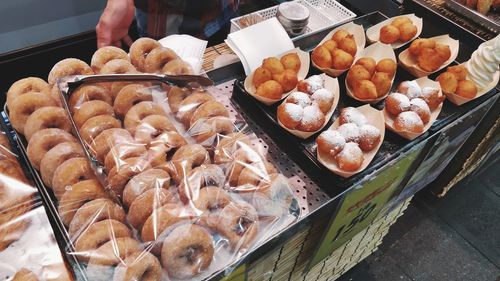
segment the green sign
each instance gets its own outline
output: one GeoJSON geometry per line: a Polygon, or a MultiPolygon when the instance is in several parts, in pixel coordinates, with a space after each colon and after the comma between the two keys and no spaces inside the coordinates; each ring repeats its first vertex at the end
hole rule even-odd
{"type": "Polygon", "coordinates": [[[309,268],[311,268],[330,255],[335,250],[345,243],[370,224],[375,218],[383,207],[389,200],[404,178],[408,170],[419,154],[420,150],[407,154],[406,157],[398,159],[387,165],[388,166],[372,179],[365,182],[360,186],[354,188],[346,194],[337,210],[336,215],[332,217],[323,238],[309,264],[309,268]]]}
{"type": "Polygon", "coordinates": [[[228,275],[219,280],[223,281],[246,281],[246,264],[243,264],[239,266],[228,275]]]}

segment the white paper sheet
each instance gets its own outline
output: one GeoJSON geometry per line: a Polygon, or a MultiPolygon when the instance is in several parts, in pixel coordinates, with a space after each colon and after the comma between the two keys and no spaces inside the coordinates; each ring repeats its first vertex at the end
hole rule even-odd
{"type": "Polygon", "coordinates": [[[166,37],[159,40],[160,44],[165,47],[167,47],[175,51],[182,59],[190,64],[194,70],[195,74],[200,74],[202,69],[203,61],[203,56],[208,42],[194,37],[189,35],[171,35],[166,37]]]}

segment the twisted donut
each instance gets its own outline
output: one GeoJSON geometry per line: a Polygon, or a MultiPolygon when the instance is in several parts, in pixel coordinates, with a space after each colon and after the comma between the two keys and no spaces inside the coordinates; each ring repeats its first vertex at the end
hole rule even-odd
{"type": "Polygon", "coordinates": [[[94,72],[96,73],[100,73],[101,68],[108,62],[112,60],[117,59],[129,60],[128,54],[123,50],[119,48],[112,46],[105,46],[107,47],[102,47],[97,50],[93,55],[91,59],[91,66],[94,72]]]}
{"type": "Polygon", "coordinates": [[[56,102],[49,96],[43,93],[39,93],[31,92],[22,95],[13,100],[11,106],[7,109],[9,109],[9,118],[12,125],[18,132],[23,133],[26,121],[33,112],[40,108],[50,106],[56,106],[56,102]]]}
{"type": "Polygon", "coordinates": [[[54,128],[47,128],[39,131],[33,134],[27,147],[27,155],[32,164],[35,169],[40,170],[40,163],[43,158],[48,151],[60,143],[65,142],[76,142],[76,139],[72,135],[67,132],[60,129],[54,128]]]}
{"type": "Polygon", "coordinates": [[[88,64],[81,60],[73,58],[68,58],[62,60],[55,64],[49,73],[48,78],[48,82],[50,86],[54,85],[57,81],[57,79],[68,76],[79,75],[90,75],[95,74],[91,68],[88,64]]]}
{"type": "Polygon", "coordinates": [[[136,40],[130,47],[129,51],[132,64],[140,71],[145,72],[145,64],[146,58],[151,51],[162,46],[159,42],[153,39],[144,37],[136,40]]]}
{"type": "Polygon", "coordinates": [[[114,111],[112,106],[105,102],[101,100],[90,100],[92,101],[83,102],[79,108],[74,109],[73,119],[77,128],[80,129],[83,124],[88,120],[93,117],[101,115],[105,115],[114,116],[114,111]]]}
{"type": "Polygon", "coordinates": [[[64,109],[59,107],[47,106],[38,109],[31,114],[26,121],[24,128],[24,135],[29,142],[33,134],[43,129],[50,128],[58,128],[71,134],[71,125],[69,120],[64,109]]]}

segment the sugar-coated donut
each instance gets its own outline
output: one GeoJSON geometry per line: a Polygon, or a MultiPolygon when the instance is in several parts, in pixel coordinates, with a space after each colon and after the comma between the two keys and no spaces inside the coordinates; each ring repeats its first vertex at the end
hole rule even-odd
{"type": "Polygon", "coordinates": [[[79,75],[91,75],[95,73],[88,64],[81,60],[74,58],[68,58],[60,61],[55,64],[52,68],[48,75],[48,81],[49,85],[54,85],[57,81],[57,79],[68,76],[79,75]]]}
{"type": "Polygon", "coordinates": [[[345,138],[346,142],[358,142],[360,137],[359,126],[354,123],[347,123],[340,125],[337,129],[337,131],[345,138]]]}
{"type": "Polygon", "coordinates": [[[185,99],[190,95],[191,95],[191,91],[186,88],[183,88],[175,86],[171,87],[167,93],[167,97],[170,109],[175,115],[179,110],[181,102],[185,99]]]}
{"type": "Polygon", "coordinates": [[[78,143],[74,142],[64,142],[58,144],[48,151],[42,159],[40,165],[40,172],[43,182],[48,186],[52,185],[53,176],[56,169],[65,161],[72,158],[85,157],[84,152],[82,148],[78,143]]]}
{"type": "Polygon", "coordinates": [[[300,124],[300,120],[301,122],[304,112],[304,111],[303,107],[294,103],[290,103],[286,102],[278,106],[277,113],[277,117],[278,119],[286,128],[291,129],[296,129],[300,124]]]}
{"type": "Polygon", "coordinates": [[[413,81],[404,81],[400,83],[397,89],[398,93],[400,93],[406,95],[410,100],[414,98],[420,98],[422,95],[422,90],[421,88],[415,80],[411,80],[413,81]]]}
{"type": "Polygon", "coordinates": [[[122,88],[119,92],[114,101],[114,105],[113,106],[115,113],[119,116],[123,118],[130,108],[136,104],[143,101],[152,101],[152,93],[150,89],[143,85],[139,84],[131,84],[122,88]]]}
{"type": "Polygon", "coordinates": [[[91,64],[90,64],[92,68],[95,73],[100,73],[102,67],[108,62],[114,59],[118,59],[129,60],[128,54],[123,50],[117,47],[111,46],[106,46],[98,49],[93,55],[91,59],[91,64]]]}
{"type": "Polygon", "coordinates": [[[195,111],[190,121],[190,126],[192,126],[199,120],[203,118],[207,118],[214,117],[218,116],[229,117],[229,113],[227,109],[222,103],[215,101],[208,101],[199,106],[195,111]]]}
{"type": "Polygon", "coordinates": [[[61,197],[67,190],[71,186],[83,180],[95,180],[95,175],[89,163],[86,158],[80,157],[75,158],[71,158],[65,161],[57,167],[53,175],[52,184],[52,189],[57,198],[61,198],[61,197]]]}
{"type": "Polygon", "coordinates": [[[324,114],[327,114],[330,110],[333,104],[335,95],[330,91],[326,89],[320,89],[316,91],[315,91],[311,97],[314,103],[316,103],[324,114]]]}
{"type": "Polygon", "coordinates": [[[56,102],[49,96],[45,94],[32,92],[24,94],[18,97],[13,101],[9,110],[9,118],[12,125],[18,132],[23,133],[26,121],[33,112],[40,108],[50,106],[57,106],[56,102]]]}
{"type": "Polygon", "coordinates": [[[325,116],[324,114],[317,105],[312,105],[304,108],[302,118],[300,123],[297,127],[298,130],[305,132],[313,132],[318,130],[322,127],[325,122],[325,116]]]}
{"type": "Polygon", "coordinates": [[[168,117],[161,115],[150,115],[142,119],[142,120],[135,130],[134,136],[136,141],[142,143],[148,144],[155,139],[159,138],[164,133],[173,132],[177,133],[177,130],[168,117]]]}
{"type": "Polygon", "coordinates": [[[68,226],[73,218],[77,210],[85,203],[94,199],[101,198],[105,198],[107,195],[104,189],[100,183],[94,179],[89,180],[83,180],[75,183],[68,187],[64,193],[60,198],[59,203],[58,212],[64,225],[68,226]]]}
{"type": "Polygon", "coordinates": [[[199,106],[206,102],[215,100],[212,96],[206,93],[200,93],[193,93],[180,102],[178,111],[177,116],[185,126],[189,126],[191,118],[192,118],[193,114],[199,106]]]}
{"type": "MultiPolygon", "coordinates": [[[[139,242],[133,238],[127,237],[119,237],[111,240],[104,244],[95,251],[93,253],[89,260],[89,268],[93,265],[108,266],[112,267],[117,265],[121,263],[125,258],[133,253],[138,252],[143,252],[139,242]]],[[[101,269],[100,273],[104,273],[101,269]]],[[[111,278],[107,279],[102,280],[110,280],[111,278]]],[[[102,275],[99,277],[103,277],[102,275]]]]}
{"type": "Polygon", "coordinates": [[[189,128],[188,133],[194,138],[196,142],[202,144],[206,146],[211,146],[217,138],[234,132],[236,128],[234,124],[230,118],[222,116],[217,116],[206,119],[200,119],[189,128]]]}
{"type": "Polygon", "coordinates": [[[182,179],[178,192],[179,194],[179,198],[185,203],[187,203],[198,198],[200,190],[204,187],[208,186],[212,186],[223,187],[225,183],[226,177],[223,170],[219,166],[211,164],[202,165],[193,169],[188,173],[186,178],[182,179]]]}
{"type": "Polygon", "coordinates": [[[416,133],[422,133],[424,129],[424,124],[418,114],[412,111],[407,111],[399,114],[394,121],[394,126],[396,130],[401,131],[416,133]]]}
{"type": "Polygon", "coordinates": [[[198,144],[189,144],[181,147],[177,150],[173,156],[171,161],[172,165],[171,170],[171,174],[174,180],[179,184],[191,171],[191,170],[203,164],[210,164],[210,158],[208,153],[206,149],[202,146],[198,144]]]}
{"type": "Polygon", "coordinates": [[[125,280],[129,280],[158,281],[162,280],[162,270],[161,265],[156,256],[148,252],[134,252],[126,257],[123,261],[119,263],[115,269],[113,277],[113,281],[125,280]]]}
{"type": "Polygon", "coordinates": [[[145,63],[145,71],[149,73],[157,73],[161,72],[164,66],[169,62],[173,60],[178,58],[178,55],[171,49],[163,47],[159,47],[154,49],[146,56],[145,63]]]}
{"type": "Polygon", "coordinates": [[[247,250],[255,239],[259,229],[258,213],[253,206],[245,202],[241,201],[242,202],[233,202],[229,204],[220,212],[217,224],[217,229],[220,234],[227,238],[232,249],[238,251],[247,250]]]}
{"type": "Polygon", "coordinates": [[[81,128],[82,125],[89,119],[93,117],[101,115],[105,115],[114,116],[114,111],[112,106],[105,102],[100,100],[91,100],[81,104],[80,107],[74,110],[73,119],[77,128],[81,128]]]}
{"type": "Polygon", "coordinates": [[[203,212],[199,218],[198,223],[215,230],[217,225],[218,216],[221,210],[231,203],[231,198],[229,194],[223,189],[219,187],[215,186],[207,186],[199,191],[198,197],[192,201],[195,208],[200,211],[203,212]]]}
{"type": "Polygon", "coordinates": [[[114,59],[110,61],[109,61],[101,67],[100,74],[125,74],[136,73],[137,71],[134,66],[130,63],[130,61],[122,59],[114,59]]]}
{"type": "Polygon", "coordinates": [[[124,189],[123,194],[122,200],[124,205],[128,208],[137,197],[142,194],[146,191],[150,189],[156,188],[157,189],[161,188],[168,189],[170,184],[170,175],[166,171],[159,169],[149,169],[138,174],[131,178],[126,185],[124,189]]]}
{"type": "Polygon", "coordinates": [[[357,126],[361,126],[367,123],[367,120],[365,116],[357,109],[353,107],[347,107],[342,109],[341,108],[339,119],[339,125],[341,125],[347,123],[353,123],[357,125],[357,126]]]}
{"type": "Polygon", "coordinates": [[[68,106],[71,112],[74,112],[75,109],[80,107],[84,103],[88,101],[95,100],[100,100],[105,102],[109,104],[109,105],[113,105],[112,97],[107,89],[101,86],[95,85],[82,85],[75,90],[71,95],[68,101],[68,106]]]}
{"type": "Polygon", "coordinates": [[[176,223],[187,220],[189,220],[194,217],[195,213],[190,211],[186,206],[181,205],[173,203],[168,203],[154,210],[153,212],[142,226],[141,237],[143,241],[154,241],[159,238],[162,233],[168,228],[176,223]]]}
{"type": "Polygon", "coordinates": [[[139,143],[132,142],[128,143],[119,143],[113,146],[107,154],[104,160],[104,166],[108,172],[112,170],[115,166],[119,167],[125,163],[125,159],[136,157],[147,157],[147,150],[145,145],[139,143]]]}
{"type": "Polygon", "coordinates": [[[366,151],[370,151],[374,149],[379,143],[381,138],[381,134],[379,129],[373,125],[365,124],[360,127],[360,137],[358,143],[361,150],[366,151]]]}
{"type": "Polygon", "coordinates": [[[27,148],[27,155],[35,169],[40,170],[40,163],[43,158],[48,151],[58,144],[64,142],[76,142],[76,139],[72,135],[67,132],[60,129],[54,128],[47,128],[49,129],[44,129],[35,133],[31,138],[27,148]]]}
{"type": "Polygon", "coordinates": [[[86,121],[81,127],[79,131],[80,135],[84,142],[90,144],[94,138],[98,136],[102,132],[108,129],[115,128],[121,128],[121,122],[117,119],[112,116],[108,115],[99,115],[91,118],[86,121]]]}
{"type": "Polygon", "coordinates": [[[32,92],[37,92],[45,94],[50,96],[51,88],[46,81],[40,78],[34,77],[27,77],[29,78],[24,78],[17,81],[11,85],[7,92],[7,96],[6,101],[7,107],[10,108],[13,101],[18,97],[24,94],[32,92]]]}
{"type": "Polygon", "coordinates": [[[429,107],[427,103],[422,99],[418,98],[415,98],[410,101],[410,110],[418,114],[423,123],[426,124],[430,121],[431,116],[431,112],[429,107]]]}
{"type": "Polygon", "coordinates": [[[144,37],[138,39],[131,44],[129,51],[130,55],[130,59],[133,65],[140,71],[145,72],[145,61],[148,54],[153,50],[161,46],[160,42],[150,38],[144,37]]]}
{"type": "Polygon", "coordinates": [[[172,193],[166,189],[162,188],[158,188],[154,187],[156,188],[149,189],[135,198],[135,199],[130,205],[129,211],[127,217],[130,224],[135,228],[140,231],[143,225],[153,212],[153,210],[162,206],[166,204],[176,203],[177,201],[172,193]]]}
{"type": "Polygon", "coordinates": [[[350,171],[350,172],[358,170],[362,166],[364,159],[363,151],[359,147],[357,143],[351,142],[347,142],[344,147],[335,157],[338,166],[341,170],[350,171]]]}
{"type": "Polygon", "coordinates": [[[385,109],[391,114],[395,116],[396,116],[402,112],[410,110],[410,101],[407,96],[404,95],[399,93],[394,93],[389,95],[386,99],[385,104],[385,109]]]}
{"type": "Polygon", "coordinates": [[[108,184],[110,189],[118,196],[122,196],[123,190],[126,184],[130,179],[132,177],[150,168],[151,167],[147,160],[143,158],[139,157],[133,157],[123,160],[122,164],[111,169],[108,174],[108,184]]]}
{"type": "Polygon", "coordinates": [[[199,274],[204,270],[209,267],[213,259],[214,251],[214,247],[212,238],[209,232],[203,227],[193,224],[184,224],[175,228],[168,234],[163,243],[161,254],[161,260],[163,267],[167,269],[169,276],[173,278],[184,279],[189,279],[199,274]]]}
{"type": "Polygon", "coordinates": [[[243,133],[239,132],[236,132],[225,135],[223,135],[217,140],[217,144],[214,150],[214,163],[219,164],[226,163],[232,161],[234,152],[241,147],[242,143],[248,146],[250,145],[250,140],[248,136],[243,133]]]}
{"type": "Polygon", "coordinates": [[[179,58],[172,60],[165,64],[162,69],[161,72],[168,75],[193,75],[194,71],[190,64],[183,60],[179,58]]]}
{"type": "Polygon", "coordinates": [[[127,130],[119,128],[114,128],[105,130],[95,137],[92,141],[90,145],[90,149],[92,154],[96,157],[98,161],[102,163],[104,161],[107,154],[113,146],[119,143],[133,143],[134,141],[132,135],[127,130]]]}
{"type": "Polygon", "coordinates": [[[29,142],[33,134],[43,129],[50,128],[58,128],[67,132],[71,133],[72,128],[68,117],[64,109],[59,107],[47,106],[38,109],[31,114],[27,120],[24,127],[24,135],[29,142]]]}
{"type": "Polygon", "coordinates": [[[329,157],[333,157],[339,153],[344,147],[346,143],[345,138],[338,131],[332,130],[326,130],[320,134],[316,140],[318,152],[324,155],[328,155],[329,157]]]}
{"type": "Polygon", "coordinates": [[[132,133],[134,132],[136,128],[141,122],[145,117],[152,115],[166,115],[166,114],[162,107],[158,104],[151,101],[144,101],[135,105],[129,109],[125,116],[124,121],[124,125],[125,129],[126,129],[132,133]]]}

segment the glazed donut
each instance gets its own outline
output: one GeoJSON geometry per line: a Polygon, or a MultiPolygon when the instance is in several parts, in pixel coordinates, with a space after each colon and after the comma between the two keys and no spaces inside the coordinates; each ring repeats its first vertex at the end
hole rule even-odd
{"type": "Polygon", "coordinates": [[[112,106],[105,102],[100,100],[93,100],[82,103],[80,107],[74,110],[73,119],[77,128],[81,128],[82,125],[89,119],[93,117],[101,115],[105,115],[114,116],[114,111],[112,106]]]}
{"type": "Polygon", "coordinates": [[[35,274],[31,271],[25,268],[21,268],[12,278],[11,281],[37,281],[39,280],[36,274],[35,274]]]}
{"type": "Polygon", "coordinates": [[[248,136],[243,133],[239,132],[236,132],[225,135],[222,135],[219,139],[216,147],[214,151],[214,164],[220,164],[230,162],[234,159],[233,153],[241,147],[241,144],[245,144],[246,146],[250,146],[250,140],[248,136]]]}
{"type": "Polygon", "coordinates": [[[200,119],[189,128],[188,133],[194,138],[197,143],[202,143],[207,146],[211,146],[217,137],[227,135],[232,133],[236,130],[235,126],[230,118],[221,116],[218,116],[205,119],[200,119]]]}
{"type": "Polygon", "coordinates": [[[134,66],[130,63],[130,61],[122,59],[114,59],[110,61],[109,61],[101,67],[100,74],[120,74],[137,73],[137,71],[134,66]]]}
{"type": "Polygon", "coordinates": [[[141,122],[145,117],[152,115],[165,115],[165,113],[161,106],[151,101],[144,101],[135,105],[129,109],[125,116],[124,123],[125,128],[132,133],[134,132],[136,128],[141,122]]]}
{"type": "Polygon", "coordinates": [[[121,89],[116,97],[113,107],[117,115],[123,118],[130,108],[136,104],[143,101],[152,101],[152,94],[151,90],[144,86],[139,84],[129,84],[121,89]]]}
{"type": "Polygon", "coordinates": [[[116,220],[111,219],[107,219],[97,222],[93,223],[79,235],[74,244],[75,250],[78,260],[86,262],[92,256],[94,251],[101,246],[107,242],[113,239],[123,237],[131,237],[131,232],[129,228],[121,222],[116,220]]]}
{"type": "Polygon", "coordinates": [[[193,224],[183,224],[173,229],[167,236],[163,242],[161,253],[161,260],[163,267],[167,270],[170,277],[181,279],[190,279],[197,275],[210,266],[213,259],[214,251],[214,247],[212,237],[206,229],[200,226],[193,224]]]}
{"type": "Polygon", "coordinates": [[[129,51],[132,64],[140,71],[145,72],[145,64],[146,58],[151,51],[162,46],[159,42],[153,39],[144,37],[136,40],[130,47],[129,51]]]}
{"type": "Polygon", "coordinates": [[[60,129],[54,128],[47,128],[49,129],[44,129],[33,134],[27,147],[27,155],[32,164],[35,169],[40,170],[40,163],[43,158],[48,151],[58,144],[64,142],[76,142],[76,139],[72,135],[67,132],[60,129]]]}
{"type": "Polygon", "coordinates": [[[114,146],[119,143],[133,143],[134,141],[131,135],[127,130],[119,128],[114,128],[105,130],[94,138],[91,143],[90,146],[91,153],[96,157],[99,162],[103,162],[107,154],[111,149],[114,146]]]}
{"type": "Polygon", "coordinates": [[[225,183],[226,177],[223,170],[219,166],[211,164],[202,165],[193,169],[187,174],[187,178],[182,178],[180,183],[178,192],[180,198],[182,202],[187,203],[190,201],[195,200],[199,197],[200,190],[204,187],[209,186],[223,187],[225,183]]]}
{"type": "Polygon", "coordinates": [[[179,183],[195,168],[204,164],[210,164],[210,159],[209,155],[207,151],[203,146],[196,144],[188,144],[179,148],[174,154],[171,161],[171,174],[176,182],[179,183]]]}
{"type": "MultiPolygon", "coordinates": [[[[97,265],[109,267],[113,267],[117,265],[122,262],[125,258],[135,252],[142,252],[142,249],[138,241],[132,238],[128,237],[120,237],[109,241],[104,244],[95,251],[93,253],[89,260],[89,268],[93,265],[97,265]]],[[[100,280],[111,280],[109,279],[99,279],[100,280]]]]}
{"type": "Polygon", "coordinates": [[[107,89],[101,86],[93,85],[82,85],[75,90],[71,95],[69,99],[68,104],[70,111],[73,112],[78,108],[84,103],[93,100],[100,100],[105,102],[109,104],[109,105],[113,105],[112,97],[107,89]]]}
{"type": "Polygon", "coordinates": [[[190,126],[192,126],[199,120],[203,118],[215,117],[218,116],[229,117],[229,113],[225,106],[219,102],[215,101],[208,101],[199,106],[195,111],[190,121],[190,126]]]}
{"type": "Polygon", "coordinates": [[[161,72],[163,67],[169,62],[173,60],[178,58],[177,54],[172,50],[168,48],[163,47],[159,47],[152,50],[146,57],[144,65],[145,71],[149,73],[157,73],[161,72]]]}
{"type": "Polygon", "coordinates": [[[79,131],[81,137],[85,143],[90,144],[94,138],[98,136],[102,132],[108,129],[115,128],[121,128],[121,122],[117,119],[112,116],[108,115],[98,115],[87,120],[81,127],[79,131]]]}
{"type": "Polygon", "coordinates": [[[13,101],[18,97],[24,94],[32,92],[37,92],[45,94],[50,96],[51,89],[47,82],[40,78],[34,77],[30,77],[21,79],[12,84],[7,93],[6,103],[8,108],[10,108],[13,101]]]}
{"type": "Polygon", "coordinates": [[[180,102],[178,111],[177,116],[185,126],[189,126],[190,121],[196,109],[201,105],[206,102],[215,100],[212,96],[206,93],[193,93],[180,102]]]}
{"type": "Polygon", "coordinates": [[[172,60],[165,64],[161,70],[161,72],[167,75],[193,75],[194,71],[190,64],[179,58],[176,59],[172,60]]]}
{"type": "Polygon", "coordinates": [[[233,250],[239,251],[248,249],[258,233],[259,225],[258,216],[257,212],[253,206],[245,202],[241,201],[236,203],[232,202],[229,204],[220,212],[217,223],[217,231],[221,234],[226,237],[233,250]]]}
{"type": "Polygon", "coordinates": [[[189,220],[195,216],[195,213],[190,211],[186,206],[176,204],[172,203],[168,203],[159,208],[155,209],[153,212],[144,223],[142,227],[141,233],[141,237],[143,241],[154,241],[168,228],[176,223],[187,220],[189,220]]]}
{"type": "Polygon", "coordinates": [[[120,166],[124,164],[124,160],[129,158],[136,157],[144,157],[147,155],[147,151],[145,145],[136,143],[119,143],[114,145],[107,154],[103,164],[108,172],[116,166],[120,166]]]}
{"type": "Polygon", "coordinates": [[[164,204],[176,203],[175,197],[172,193],[167,190],[163,188],[152,188],[139,195],[131,204],[129,210],[127,217],[129,222],[132,226],[138,230],[141,230],[142,226],[150,216],[153,212],[153,210],[160,207],[166,205],[164,204]]]}
{"type": "Polygon", "coordinates": [[[72,127],[64,109],[59,107],[47,106],[38,109],[31,114],[28,118],[25,124],[24,129],[24,135],[29,142],[33,134],[43,129],[50,128],[58,128],[71,134],[72,127]]]}
{"type": "Polygon", "coordinates": [[[157,258],[152,254],[148,252],[136,252],[127,256],[124,261],[121,261],[116,268],[114,272],[113,279],[114,281],[125,280],[133,280],[154,281],[158,281],[162,280],[162,270],[161,265],[157,258]]]}
{"type": "Polygon", "coordinates": [[[116,166],[109,171],[108,176],[108,184],[110,189],[115,192],[115,195],[122,196],[123,190],[126,184],[130,179],[132,177],[150,168],[150,164],[148,163],[146,159],[138,157],[133,157],[124,160],[122,165],[116,166]]]}
{"type": "Polygon", "coordinates": [[[98,49],[93,55],[91,59],[91,66],[94,72],[96,73],[100,73],[101,68],[108,62],[112,60],[117,59],[129,60],[128,54],[123,50],[117,47],[111,46],[106,46],[98,49]]]}
{"type": "Polygon", "coordinates": [[[69,236],[73,239],[79,236],[87,229],[89,225],[103,220],[110,219],[116,220],[120,222],[125,223],[125,213],[122,207],[115,203],[111,200],[107,198],[97,198],[84,204],[77,210],[72,219],[68,229],[69,236]]]}
{"type": "Polygon", "coordinates": [[[57,79],[68,76],[79,75],[90,75],[94,74],[93,70],[88,64],[81,60],[74,58],[68,58],[62,60],[55,64],[49,73],[48,77],[48,81],[49,85],[53,85],[57,83],[57,79]]]}
{"type": "Polygon", "coordinates": [[[193,204],[197,210],[203,212],[199,219],[198,223],[203,225],[212,229],[216,229],[217,225],[218,216],[221,210],[231,203],[231,198],[229,194],[221,188],[214,186],[209,186],[200,190],[197,198],[193,200],[193,204]]]}
{"type": "Polygon", "coordinates": [[[33,112],[40,108],[50,106],[56,106],[56,102],[49,96],[45,94],[41,93],[35,93],[33,92],[24,94],[18,97],[13,101],[9,110],[9,118],[12,125],[18,132],[23,133],[26,121],[33,112]]]}
{"type": "Polygon", "coordinates": [[[71,158],[65,161],[57,167],[53,175],[52,184],[52,189],[57,198],[61,198],[66,192],[67,188],[83,180],[95,180],[95,175],[89,163],[85,158],[81,157],[71,158]]]}
{"type": "Polygon", "coordinates": [[[106,192],[100,183],[94,179],[89,180],[83,180],[71,185],[64,193],[60,199],[59,202],[58,212],[64,225],[68,226],[73,218],[77,210],[83,205],[87,202],[99,198],[103,198],[107,196],[106,192]]]}
{"type": "Polygon", "coordinates": [[[155,139],[157,139],[161,135],[165,133],[172,132],[177,133],[177,130],[170,120],[170,119],[165,116],[161,115],[149,115],[143,119],[137,127],[135,131],[135,140],[141,143],[149,143],[155,139]]]}
{"type": "Polygon", "coordinates": [[[63,142],[58,144],[48,151],[42,159],[40,165],[40,172],[42,179],[46,186],[51,186],[54,174],[56,169],[64,162],[69,159],[79,157],[86,157],[82,148],[78,143],[74,142],[63,142]]]}
{"type": "Polygon", "coordinates": [[[191,95],[191,91],[186,88],[182,88],[174,86],[175,87],[171,87],[167,93],[167,99],[171,110],[175,115],[179,111],[180,105],[182,101],[190,95],[191,95]]]}
{"type": "Polygon", "coordinates": [[[166,171],[159,169],[149,169],[134,176],[126,185],[123,192],[123,196],[122,200],[124,205],[129,208],[132,203],[138,196],[142,194],[146,191],[150,189],[159,189],[161,188],[168,189],[170,185],[170,175],[166,171]]]}

